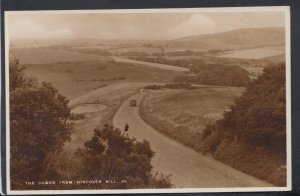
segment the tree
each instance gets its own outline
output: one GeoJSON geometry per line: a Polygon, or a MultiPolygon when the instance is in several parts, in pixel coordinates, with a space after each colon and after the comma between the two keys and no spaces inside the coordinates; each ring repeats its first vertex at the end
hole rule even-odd
{"type": "Polygon", "coordinates": [[[223,135],[219,137],[230,137],[234,139],[234,141],[241,140],[240,142],[246,143],[252,146],[259,146],[271,151],[284,155],[286,150],[285,145],[286,147],[286,113],[285,106],[286,108],[285,77],[285,64],[266,67],[264,73],[257,79],[250,83],[241,97],[236,100],[230,111],[224,113],[224,118],[220,120],[213,126],[216,128],[213,131],[211,126],[206,128],[205,132],[216,132],[215,130],[219,130],[219,134],[223,135]]]}
{"type": "Polygon", "coordinates": [[[193,60],[191,65],[190,67],[191,71],[195,72],[195,75],[180,75],[175,78],[175,82],[188,82],[192,83],[209,85],[228,86],[233,86],[240,87],[247,86],[250,81],[249,74],[247,71],[242,68],[238,66],[234,66],[214,64],[210,64],[202,63],[201,60],[193,60]]]}
{"type": "Polygon", "coordinates": [[[10,152],[11,158],[10,162],[11,180],[11,185],[13,189],[23,189],[26,181],[31,181],[50,178],[57,175],[55,169],[51,167],[55,154],[62,150],[65,141],[69,141],[72,128],[72,124],[66,121],[70,116],[70,110],[68,107],[68,100],[57,92],[58,91],[49,84],[44,82],[40,84],[35,79],[25,75],[23,71],[25,67],[21,67],[17,62],[10,64],[10,72],[9,76],[10,82],[10,152]]]}
{"type": "Polygon", "coordinates": [[[77,158],[81,161],[80,164],[76,170],[77,171],[76,176],[82,179],[107,179],[116,181],[118,183],[100,184],[93,184],[89,185],[89,188],[135,188],[166,188],[172,186],[168,177],[151,173],[152,169],[151,160],[155,153],[151,149],[148,141],[139,142],[134,139],[131,139],[122,135],[121,131],[111,126],[106,125],[103,129],[94,129],[94,135],[90,140],[86,142],[84,148],[78,150],[77,154],[77,158]],[[126,182],[128,183],[121,183],[121,181],[126,182]]]}
{"type": "Polygon", "coordinates": [[[285,64],[275,65],[265,68],[263,74],[247,86],[241,97],[236,100],[230,111],[225,112],[222,119],[211,125],[207,126],[199,144],[201,151],[205,153],[209,153],[215,158],[239,170],[267,181],[278,186],[286,186],[286,171],[281,169],[286,164],[286,107],[285,64]]]}

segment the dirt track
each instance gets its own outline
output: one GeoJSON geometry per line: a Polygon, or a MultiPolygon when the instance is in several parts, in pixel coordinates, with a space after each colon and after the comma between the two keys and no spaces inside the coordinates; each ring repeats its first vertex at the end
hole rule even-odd
{"type": "Polygon", "coordinates": [[[220,187],[218,188],[227,187],[271,187],[272,185],[266,182],[241,172],[215,160],[207,157],[165,136],[154,129],[142,120],[139,115],[138,107],[130,107],[129,104],[130,99],[136,99],[139,104],[144,94],[139,94],[130,98],[124,102],[116,114],[113,120],[113,124],[123,130],[126,122],[129,124],[129,136],[137,138],[139,140],[145,139],[149,141],[152,149],[156,152],[152,162],[155,171],[164,173],[164,175],[172,174],[171,179],[176,188],[201,188],[220,187]]]}

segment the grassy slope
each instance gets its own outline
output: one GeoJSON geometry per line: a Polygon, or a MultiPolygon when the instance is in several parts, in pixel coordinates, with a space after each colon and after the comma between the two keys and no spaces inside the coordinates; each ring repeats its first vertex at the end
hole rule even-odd
{"type": "Polygon", "coordinates": [[[76,121],[74,133],[70,142],[66,144],[65,149],[67,154],[71,154],[93,135],[93,129],[97,126],[102,126],[106,123],[110,123],[115,112],[116,112],[123,100],[132,94],[135,88],[145,82],[172,82],[178,73],[173,71],[165,70],[143,66],[112,62],[109,58],[98,55],[92,55],[84,53],[78,53],[59,50],[41,49],[32,48],[30,49],[17,49],[12,52],[12,58],[16,57],[20,60],[20,64],[25,64],[27,74],[38,78],[39,81],[43,81],[50,82],[54,87],[58,89],[61,94],[72,100],[76,100],[79,103],[89,98],[93,101],[97,98],[106,98],[110,100],[104,104],[108,107],[103,111],[86,114],[84,119],[76,121]],[[105,85],[116,85],[121,87],[106,94],[104,89],[105,85]],[[80,98],[85,95],[89,96],[81,100],[80,98]],[[136,81],[137,85],[130,85],[136,81]]]}
{"type": "Polygon", "coordinates": [[[266,69],[261,77],[260,77],[251,84],[232,109],[232,111],[226,114],[223,121],[219,121],[214,127],[208,127],[205,132],[206,136],[202,139],[200,148],[204,152],[212,153],[214,157],[240,170],[255,176],[279,186],[286,186],[286,167],[287,163],[286,150],[286,109],[285,64],[275,65],[266,69]]]}
{"type": "Polygon", "coordinates": [[[157,130],[174,139],[194,149],[199,152],[212,156],[216,159],[221,161],[241,171],[279,186],[286,186],[286,171],[278,169],[281,165],[285,165],[286,160],[277,154],[271,154],[261,149],[255,149],[249,146],[233,142],[229,140],[224,140],[220,145],[215,153],[210,155],[207,150],[207,146],[211,146],[216,139],[212,133],[209,139],[203,140],[201,134],[204,127],[207,122],[212,122],[220,116],[225,108],[233,103],[234,97],[238,96],[242,93],[238,88],[234,89],[219,89],[181,90],[167,90],[170,92],[158,91],[154,91],[145,97],[140,107],[140,116],[149,124],[157,130]]]}
{"type": "Polygon", "coordinates": [[[94,101],[95,97],[100,99],[105,98],[110,99],[104,104],[108,107],[103,111],[92,113],[86,113],[84,119],[76,121],[75,125],[75,129],[70,142],[66,143],[65,148],[65,152],[70,155],[75,152],[77,148],[82,146],[93,134],[93,129],[98,126],[102,126],[107,123],[111,123],[112,117],[119,107],[123,100],[132,95],[133,91],[139,83],[148,82],[172,82],[178,73],[173,71],[165,70],[137,65],[133,65],[122,63],[115,63],[108,58],[98,55],[92,55],[84,53],[69,52],[61,50],[43,49],[32,48],[30,49],[16,49],[11,53],[13,58],[15,57],[19,59],[21,64],[25,65],[27,74],[39,78],[37,80],[49,82],[62,94],[72,100],[77,100],[78,104],[82,101],[79,97],[92,95],[84,98],[94,101]],[[104,85],[119,85],[123,88],[117,88],[108,94],[103,91],[104,85]],[[136,82],[137,85],[129,85],[136,82]],[[96,93],[92,93],[98,90],[96,93]]]}
{"type": "Polygon", "coordinates": [[[10,51],[10,56],[19,60],[20,64],[44,64],[48,63],[67,62],[90,61],[107,61],[112,60],[108,57],[91,54],[87,54],[57,49],[50,49],[43,47],[39,48],[11,48],[10,51]]]}
{"type": "Polygon", "coordinates": [[[136,82],[172,82],[178,73],[173,71],[164,70],[148,67],[143,67],[139,65],[131,65],[123,63],[119,63],[98,61],[89,61],[85,62],[59,63],[43,64],[27,65],[27,73],[37,77],[40,80],[50,82],[64,95],[71,99],[82,95],[104,85],[108,85],[113,83],[136,82]],[[124,77],[122,80],[109,80],[110,78],[124,77]]]}
{"type": "Polygon", "coordinates": [[[279,46],[284,45],[284,28],[274,27],[270,27],[268,28],[250,28],[238,29],[219,33],[202,35],[190,36],[170,41],[168,46],[175,47],[179,47],[183,48],[192,47],[205,50],[214,49],[224,49],[222,48],[231,49],[235,49],[253,47],[279,46]]]}
{"type": "Polygon", "coordinates": [[[200,87],[202,88],[191,90],[167,90],[153,91],[145,97],[140,107],[140,114],[143,119],[157,130],[181,142],[190,147],[195,148],[199,140],[198,140],[206,124],[215,120],[221,117],[224,110],[233,103],[234,99],[241,94],[243,88],[227,87],[218,88],[214,87],[200,87]]]}
{"type": "Polygon", "coordinates": [[[285,155],[280,155],[276,153],[271,153],[263,149],[257,148],[253,148],[252,146],[246,145],[240,142],[235,143],[231,140],[226,139],[221,142],[213,156],[214,158],[223,162],[231,166],[240,170],[241,171],[249,174],[271,183],[277,186],[286,186],[286,170],[279,167],[286,165],[286,160],[285,155]]]}

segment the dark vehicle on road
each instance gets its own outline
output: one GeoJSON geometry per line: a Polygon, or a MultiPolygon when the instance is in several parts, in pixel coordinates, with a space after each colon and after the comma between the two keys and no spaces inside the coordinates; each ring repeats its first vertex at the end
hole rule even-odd
{"type": "Polygon", "coordinates": [[[135,100],[130,100],[130,101],[129,105],[132,106],[136,106],[137,105],[137,101],[135,100]]]}

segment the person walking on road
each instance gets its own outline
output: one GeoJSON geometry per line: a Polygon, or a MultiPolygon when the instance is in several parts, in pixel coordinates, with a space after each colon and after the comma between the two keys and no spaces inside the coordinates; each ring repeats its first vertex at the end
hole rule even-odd
{"type": "Polygon", "coordinates": [[[127,122],[125,125],[124,131],[128,138],[128,134],[129,126],[127,122]]]}

